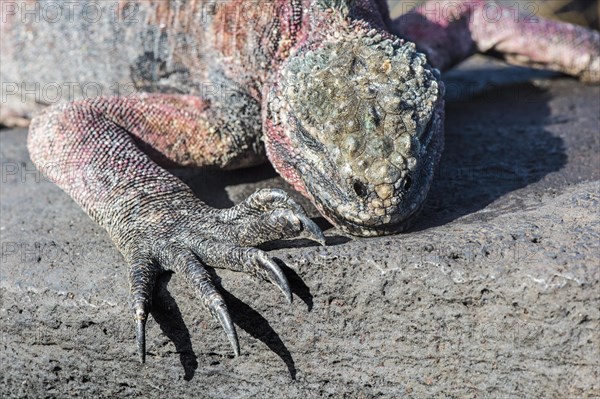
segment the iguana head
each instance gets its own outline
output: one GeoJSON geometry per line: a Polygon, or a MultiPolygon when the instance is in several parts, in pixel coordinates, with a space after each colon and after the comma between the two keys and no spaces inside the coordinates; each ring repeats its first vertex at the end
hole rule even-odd
{"type": "Polygon", "coordinates": [[[352,234],[365,236],[388,234],[403,230],[422,207],[443,147],[443,88],[438,72],[427,65],[424,55],[415,51],[415,45],[373,30],[364,32],[358,29],[345,34],[331,34],[324,42],[300,48],[281,66],[276,83],[271,85],[264,111],[265,135],[268,156],[281,175],[297,189],[310,198],[324,216],[341,229],[352,234]]]}

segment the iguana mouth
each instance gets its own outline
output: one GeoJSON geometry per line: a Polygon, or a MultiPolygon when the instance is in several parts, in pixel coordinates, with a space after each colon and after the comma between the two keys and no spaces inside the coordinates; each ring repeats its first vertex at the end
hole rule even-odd
{"type": "Polygon", "coordinates": [[[412,224],[423,208],[424,202],[418,205],[411,213],[407,215],[400,221],[391,223],[376,225],[371,225],[361,224],[342,219],[334,213],[328,213],[323,210],[323,205],[317,202],[316,205],[319,210],[324,217],[338,228],[347,233],[358,236],[366,237],[388,235],[403,232],[410,228],[412,224]]]}

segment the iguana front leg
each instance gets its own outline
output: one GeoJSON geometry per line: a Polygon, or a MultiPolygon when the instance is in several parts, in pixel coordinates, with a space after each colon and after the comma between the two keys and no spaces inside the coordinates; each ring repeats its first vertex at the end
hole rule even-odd
{"type": "Polygon", "coordinates": [[[600,33],[586,28],[566,23],[548,20],[537,16],[530,10],[520,8],[521,3],[516,2],[506,3],[481,0],[431,0],[392,21],[391,30],[398,35],[416,43],[420,50],[426,53],[428,60],[434,67],[444,70],[449,68],[476,52],[491,54],[514,64],[553,70],[576,76],[583,81],[592,82],[600,82],[600,33]]]}
{"type": "Polygon", "coordinates": [[[130,266],[129,273],[131,304],[134,314],[138,347],[141,360],[145,359],[145,323],[149,310],[152,291],[157,274],[164,270],[172,270],[183,275],[202,302],[225,329],[235,353],[239,354],[238,340],[224,301],[212,282],[205,266],[243,271],[270,281],[278,287],[290,303],[292,297],[286,278],[280,269],[266,254],[252,246],[271,240],[301,236],[324,242],[322,233],[297,205],[280,190],[260,190],[240,204],[224,210],[213,209],[201,202],[186,185],[158,165],[197,166],[216,166],[229,167],[248,162],[248,152],[253,159],[261,156],[261,149],[256,136],[260,131],[249,118],[233,119],[211,103],[189,96],[180,96],[144,94],[125,98],[98,98],[51,108],[32,121],[28,142],[29,151],[36,166],[78,202],[89,215],[106,229],[130,266]]]}

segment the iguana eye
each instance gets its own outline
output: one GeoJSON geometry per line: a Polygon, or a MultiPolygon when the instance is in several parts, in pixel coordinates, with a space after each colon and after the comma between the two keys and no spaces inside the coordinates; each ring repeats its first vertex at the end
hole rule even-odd
{"type": "Polygon", "coordinates": [[[364,183],[360,182],[362,181],[355,180],[353,184],[353,189],[356,194],[360,197],[364,197],[368,195],[368,191],[367,188],[364,183]]]}

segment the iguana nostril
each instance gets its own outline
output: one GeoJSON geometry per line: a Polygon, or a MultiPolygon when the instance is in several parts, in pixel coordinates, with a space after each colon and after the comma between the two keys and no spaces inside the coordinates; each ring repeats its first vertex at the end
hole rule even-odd
{"type": "Polygon", "coordinates": [[[365,197],[368,195],[368,191],[366,185],[360,181],[356,180],[355,180],[353,184],[353,189],[356,194],[360,197],[365,197]]]}
{"type": "Polygon", "coordinates": [[[412,182],[411,178],[407,176],[408,177],[405,177],[403,185],[403,188],[406,192],[411,186],[412,182]]]}

